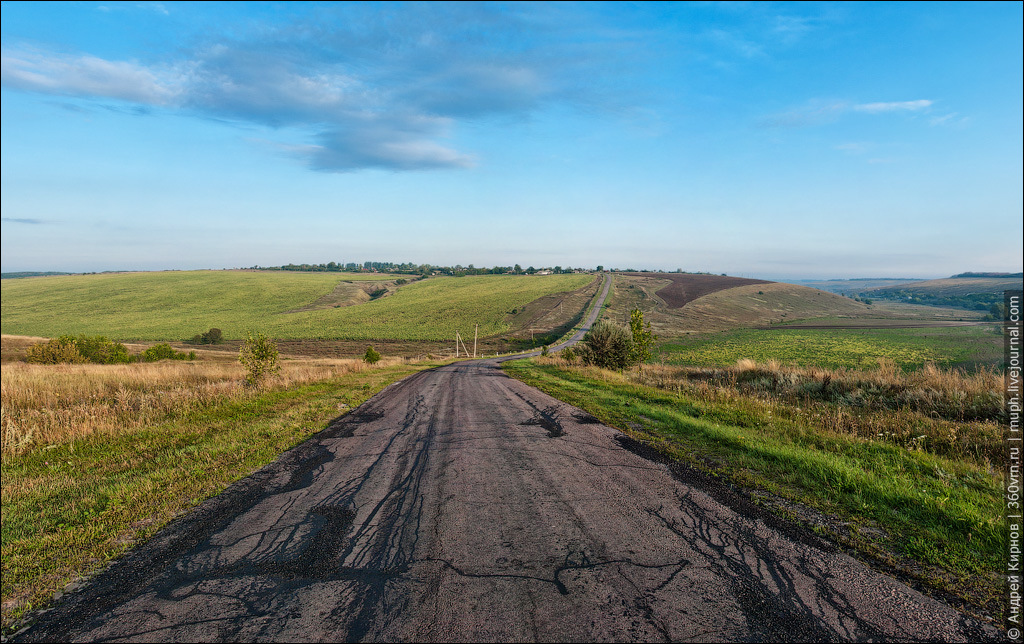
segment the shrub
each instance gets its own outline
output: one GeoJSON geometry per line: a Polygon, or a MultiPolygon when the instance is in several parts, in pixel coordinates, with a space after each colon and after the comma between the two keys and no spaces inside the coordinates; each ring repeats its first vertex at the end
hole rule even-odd
{"type": "Polygon", "coordinates": [[[218,344],[223,343],[223,335],[221,329],[217,328],[212,328],[202,334],[197,334],[190,339],[190,342],[196,344],[218,344]]]}
{"type": "Polygon", "coordinates": [[[176,360],[194,360],[196,357],[195,351],[191,351],[187,353],[175,351],[168,343],[161,343],[148,348],[141,354],[140,359],[145,362],[154,362],[167,359],[176,360]]]}
{"type": "Polygon", "coordinates": [[[365,362],[372,365],[379,361],[381,359],[381,355],[371,346],[368,346],[363,358],[365,362]]]}
{"type": "Polygon", "coordinates": [[[29,348],[26,362],[38,364],[54,364],[69,363],[78,364],[90,362],[98,364],[128,364],[132,359],[126,347],[120,343],[113,342],[104,336],[90,336],[80,335],[76,338],[68,334],[44,343],[34,345],[29,348]]]}
{"type": "Polygon", "coordinates": [[[88,337],[83,334],[78,336],[75,342],[80,353],[90,362],[100,364],[128,364],[132,359],[126,347],[120,343],[113,342],[104,336],[98,336],[88,337]]]}
{"type": "Polygon", "coordinates": [[[581,356],[585,363],[604,368],[621,370],[629,366],[632,349],[632,339],[629,332],[624,328],[616,324],[603,320],[596,323],[583,338],[583,345],[587,348],[581,356]]]}
{"type": "Polygon", "coordinates": [[[73,336],[61,336],[44,343],[35,344],[28,348],[26,361],[35,364],[59,364],[63,363],[80,364],[89,361],[80,351],[73,336]]]}
{"type": "Polygon", "coordinates": [[[279,354],[275,343],[260,332],[254,335],[250,332],[239,350],[239,362],[248,370],[244,382],[251,387],[260,387],[267,377],[277,373],[279,369],[277,362],[279,354]]]}

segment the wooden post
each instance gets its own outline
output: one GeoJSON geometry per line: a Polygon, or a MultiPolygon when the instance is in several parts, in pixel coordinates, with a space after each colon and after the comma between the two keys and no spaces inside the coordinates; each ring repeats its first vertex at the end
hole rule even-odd
{"type": "Polygon", "coordinates": [[[473,354],[475,359],[477,356],[477,346],[478,328],[478,324],[475,325],[474,336],[474,352],[473,354]]]}

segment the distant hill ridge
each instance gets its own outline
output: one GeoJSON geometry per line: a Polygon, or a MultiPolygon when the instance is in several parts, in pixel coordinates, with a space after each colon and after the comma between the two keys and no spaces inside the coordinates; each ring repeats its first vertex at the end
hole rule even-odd
{"type": "Polygon", "coordinates": [[[962,278],[1024,278],[1024,273],[1020,272],[1016,273],[990,272],[966,272],[951,276],[951,279],[962,278]]]}
{"type": "Polygon", "coordinates": [[[25,272],[10,272],[0,273],[0,279],[13,279],[31,277],[65,275],[69,275],[72,273],[50,271],[40,272],[27,271],[25,272]]]}

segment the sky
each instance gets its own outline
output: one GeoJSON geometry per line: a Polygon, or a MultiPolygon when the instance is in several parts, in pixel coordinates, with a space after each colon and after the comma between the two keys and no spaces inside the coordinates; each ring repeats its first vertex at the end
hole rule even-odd
{"type": "Polygon", "coordinates": [[[764,278],[939,277],[966,271],[1022,271],[1022,50],[1022,3],[297,3],[3,2],[0,179],[2,271],[82,271],[224,268],[338,261],[627,268],[700,271],[764,278]]]}

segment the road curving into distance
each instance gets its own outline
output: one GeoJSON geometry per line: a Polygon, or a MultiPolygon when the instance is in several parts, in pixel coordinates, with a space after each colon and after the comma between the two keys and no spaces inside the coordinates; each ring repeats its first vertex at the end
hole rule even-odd
{"type": "Polygon", "coordinates": [[[256,641],[510,641],[762,641],[935,640],[953,642],[997,639],[1000,633],[873,570],[802,531],[761,513],[725,489],[643,456],[643,448],[583,412],[504,375],[495,359],[457,363],[417,374],[391,386],[314,437],[175,522],[79,590],[65,597],[17,640],[256,641]]]}

